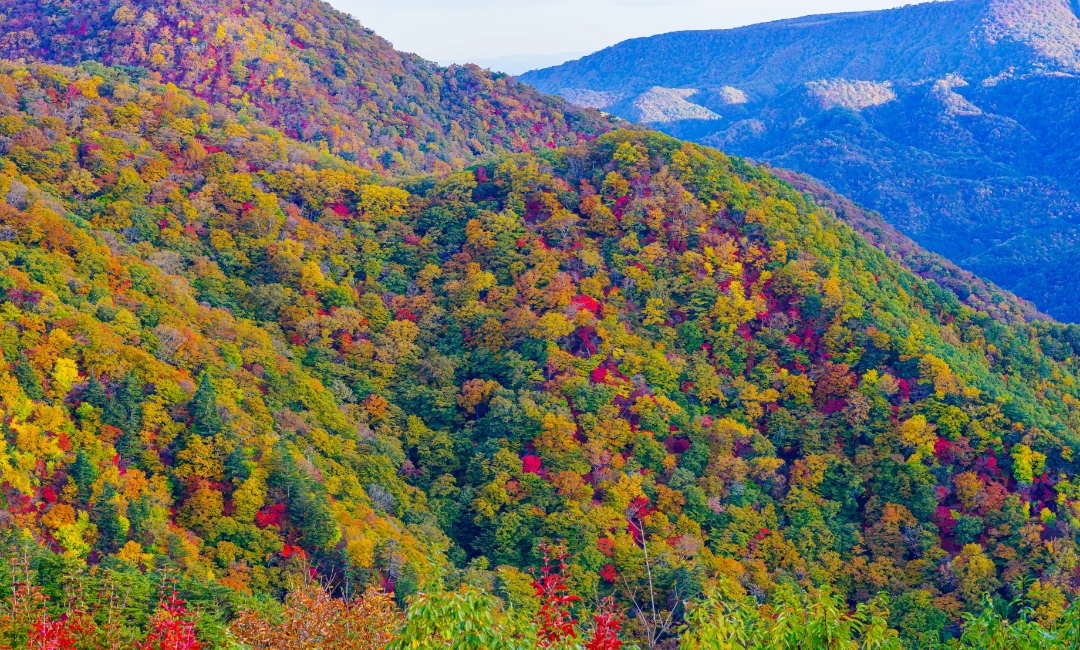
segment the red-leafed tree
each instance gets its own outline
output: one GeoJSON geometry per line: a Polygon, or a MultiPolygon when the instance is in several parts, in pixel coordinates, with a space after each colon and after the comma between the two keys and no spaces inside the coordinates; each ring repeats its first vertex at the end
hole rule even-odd
{"type": "Polygon", "coordinates": [[[135,644],[138,650],[199,650],[203,647],[195,635],[195,613],[188,610],[185,602],[174,592],[159,602],[158,610],[151,622],[151,629],[144,640],[135,644]]]}
{"type": "Polygon", "coordinates": [[[548,648],[565,639],[577,637],[576,622],[569,608],[573,603],[582,601],[579,596],[569,593],[569,588],[566,583],[565,571],[569,566],[566,562],[568,554],[564,546],[554,546],[545,542],[541,546],[543,564],[540,575],[532,583],[537,597],[542,598],[542,605],[536,617],[539,628],[540,647],[548,648]]]}

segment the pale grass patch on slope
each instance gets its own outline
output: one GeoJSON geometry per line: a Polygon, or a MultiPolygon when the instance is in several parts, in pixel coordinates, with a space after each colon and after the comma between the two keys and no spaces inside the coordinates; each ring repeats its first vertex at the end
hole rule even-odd
{"type": "Polygon", "coordinates": [[[868,81],[849,81],[845,79],[831,79],[809,82],[806,86],[808,96],[817,102],[823,110],[829,110],[835,108],[848,108],[856,111],[885,104],[896,100],[897,96],[890,83],[883,83],[868,81]]]}
{"type": "Polygon", "coordinates": [[[953,89],[969,85],[966,81],[957,75],[950,75],[934,83],[931,93],[943,106],[947,115],[954,116],[975,116],[984,114],[982,110],[953,89]]]}
{"type": "Polygon", "coordinates": [[[632,101],[631,111],[635,120],[645,123],[663,123],[689,119],[696,120],[718,120],[722,117],[713,111],[698,104],[693,103],[687,100],[700,92],[696,89],[688,88],[665,88],[656,86],[651,88],[632,101]]]}
{"type": "Polygon", "coordinates": [[[719,98],[722,103],[726,105],[741,105],[749,102],[749,98],[745,92],[737,88],[730,86],[724,86],[720,89],[719,98]]]}
{"type": "Polygon", "coordinates": [[[617,93],[575,88],[561,88],[555,93],[574,104],[586,108],[593,108],[599,110],[604,110],[609,108],[623,99],[625,95],[617,93]]]}

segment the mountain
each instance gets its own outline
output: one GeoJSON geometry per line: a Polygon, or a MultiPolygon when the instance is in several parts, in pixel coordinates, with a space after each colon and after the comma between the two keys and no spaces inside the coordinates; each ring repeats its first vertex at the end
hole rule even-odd
{"type": "MultiPolygon", "coordinates": [[[[71,3],[49,1],[38,5],[0,0],[6,19],[0,26],[0,51],[7,56],[81,66],[92,74],[101,63],[122,68],[136,82],[174,83],[199,98],[281,130],[285,134],[387,176],[406,176],[424,171],[444,173],[489,156],[573,144],[618,126],[618,122],[539,93],[507,76],[467,66],[444,67],[395,50],[386,41],[321,1],[198,3],[169,0],[71,3]]],[[[653,90],[636,99],[628,109],[629,118],[649,122],[661,115],[680,114],[687,118],[712,117],[711,111],[684,99],[688,91],[653,90]]],[[[1010,306],[1004,311],[1032,315],[1037,311],[994,289],[1010,306]]],[[[970,304],[984,310],[1000,311],[977,297],[970,304]]],[[[850,224],[859,229],[865,220],[853,219],[850,224]]]]}
{"type": "Polygon", "coordinates": [[[204,635],[252,602],[282,593],[298,572],[314,571],[338,591],[378,582],[402,599],[439,577],[489,586],[522,612],[534,607],[526,571],[542,562],[539,540],[566,540],[574,590],[614,596],[620,608],[632,609],[634,593],[653,587],[666,611],[721,582],[752,596],[826,583],[851,603],[888,591],[896,602],[890,622],[909,638],[937,638],[1017,577],[1029,580],[1031,599],[1072,597],[1070,561],[1077,541],[1073,484],[1080,423],[1080,329],[1047,321],[1006,323],[962,304],[952,292],[914,275],[768,170],[653,132],[617,131],[574,147],[503,157],[460,172],[395,181],[174,87],[115,68],[79,69],[5,62],[0,69],[0,197],[0,286],[3,290],[0,379],[5,558],[31,557],[43,589],[77,589],[103,618],[111,606],[93,593],[126,584],[148,599],[159,571],[172,571],[187,599],[212,611],[204,635]],[[85,581],[62,583],[58,566],[85,581]]]}
{"type": "Polygon", "coordinates": [[[413,55],[398,52],[386,41],[323,2],[313,0],[271,1],[112,0],[22,2],[1,0],[0,11],[4,16],[0,49],[4,56],[69,65],[92,61],[111,66],[131,67],[134,75],[187,88],[200,98],[236,111],[374,170],[399,173],[461,169],[467,162],[488,155],[572,144],[611,127],[595,112],[571,107],[561,100],[544,95],[504,75],[485,72],[473,66],[442,67],[413,55]]]}
{"type": "MultiPolygon", "coordinates": [[[[572,144],[487,151],[463,167],[389,168],[287,126],[294,119],[265,88],[244,101],[222,102],[195,76],[86,58],[72,67],[47,61],[41,38],[80,8],[61,3],[11,9],[0,39],[28,58],[0,61],[0,562],[0,645],[16,648],[334,648],[428,647],[440,637],[459,647],[583,647],[589,635],[608,630],[592,649],[617,650],[620,645],[706,647],[731,632],[780,648],[847,638],[880,648],[980,647],[981,624],[1062,646],[1075,640],[1080,542],[1080,327],[1043,318],[1029,305],[921,249],[871,214],[811,180],[643,128],[623,129],[596,113],[566,109],[604,133],[580,133],[572,144]]],[[[277,9],[328,29],[334,15],[321,4],[248,4],[231,15],[194,2],[172,5],[215,22],[277,9]]],[[[84,41],[156,52],[179,42],[162,27],[149,42],[86,29],[84,41]]],[[[109,24],[141,24],[158,3],[101,5],[109,24]]],[[[334,95],[317,77],[281,95],[289,109],[334,95]]],[[[447,143],[492,135],[488,120],[447,143]]],[[[663,107],[686,93],[655,93],[647,106],[663,107]]],[[[462,115],[487,101],[477,98],[439,113],[462,115]]],[[[385,126],[372,112],[347,128],[385,126]]],[[[322,103],[311,124],[339,119],[322,103]]],[[[514,81],[466,71],[512,90],[514,81]]]]}
{"type": "Polygon", "coordinates": [[[1080,266],[1080,174],[1074,161],[1079,159],[1080,21],[1068,0],[952,0],[883,11],[810,17],[722,31],[685,32],[629,41],[574,62],[521,76],[536,87],[662,130],[815,177],[834,190],[878,212],[921,245],[1037,304],[1043,310],[1063,320],[1080,321],[1080,299],[1073,289],[1080,266]]]}
{"type": "Polygon", "coordinates": [[[578,89],[616,93],[641,93],[654,86],[677,88],[692,86],[717,92],[738,80],[737,90],[759,98],[776,96],[810,82],[828,79],[919,81],[952,73],[985,80],[1011,67],[1017,73],[1045,70],[1077,71],[1080,64],[1080,41],[1075,32],[1076,17],[1066,0],[953,0],[913,5],[891,10],[805,17],[728,30],[690,31],[633,39],[564,65],[529,73],[523,78],[539,87],[578,89]]]}

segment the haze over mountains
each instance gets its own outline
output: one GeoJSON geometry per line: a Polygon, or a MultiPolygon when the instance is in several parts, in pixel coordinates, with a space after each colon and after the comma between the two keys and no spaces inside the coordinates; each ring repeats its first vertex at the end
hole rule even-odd
{"type": "Polygon", "coordinates": [[[588,54],[588,52],[567,52],[565,53],[541,54],[520,54],[494,57],[474,58],[466,60],[458,60],[451,63],[463,64],[472,63],[482,68],[513,75],[519,75],[532,70],[561,64],[588,54]]]}
{"type": "Polygon", "coordinates": [[[1080,298],[1075,290],[1080,267],[1080,108],[1080,21],[1070,0],[953,0],[884,11],[809,17],[730,30],[673,33],[624,43],[562,66],[528,73],[521,78],[547,91],[671,133],[812,175],[859,202],[881,212],[888,221],[930,249],[1032,301],[1053,316],[1080,321],[1080,298]]]}

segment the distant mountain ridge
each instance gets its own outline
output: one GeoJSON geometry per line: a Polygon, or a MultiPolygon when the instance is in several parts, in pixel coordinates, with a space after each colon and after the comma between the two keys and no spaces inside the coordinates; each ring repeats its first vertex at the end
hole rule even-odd
{"type": "Polygon", "coordinates": [[[565,52],[563,53],[533,54],[520,54],[492,57],[465,59],[458,59],[451,62],[443,62],[448,65],[452,63],[462,65],[470,63],[482,68],[513,75],[523,74],[529,70],[561,64],[588,54],[588,52],[565,52]]]}
{"type": "Polygon", "coordinates": [[[924,246],[1032,301],[1057,318],[1080,321],[1080,300],[1072,288],[1080,268],[1080,144],[1080,21],[1072,0],[955,0],[914,5],[892,10],[809,17],[722,31],[682,32],[629,41],[565,65],[522,75],[525,81],[576,102],[647,123],[666,132],[814,176],[840,192],[873,209],[924,246]],[[656,108],[647,114],[635,109],[644,99],[665,93],[691,105],[649,103],[656,108]]]}
{"type": "Polygon", "coordinates": [[[737,81],[741,89],[764,98],[775,95],[807,82],[828,78],[918,80],[951,74],[988,78],[1011,69],[1022,72],[1047,70],[1080,72],[1080,22],[1067,0],[955,0],[911,5],[892,10],[811,16],[727,30],[685,31],[629,40],[578,60],[523,75],[522,79],[543,89],[584,88],[623,94],[643,91],[654,86],[677,88],[690,84],[718,88],[737,81]]]}
{"type": "Polygon", "coordinates": [[[1018,323],[1048,320],[1049,316],[1038,311],[1036,306],[965,270],[940,255],[928,251],[887,223],[880,214],[868,211],[809,177],[789,170],[773,168],[769,171],[834,214],[839,220],[850,226],[872,245],[881,250],[890,258],[922,278],[933,281],[947,289],[973,309],[986,313],[1001,322],[1018,323]]]}

